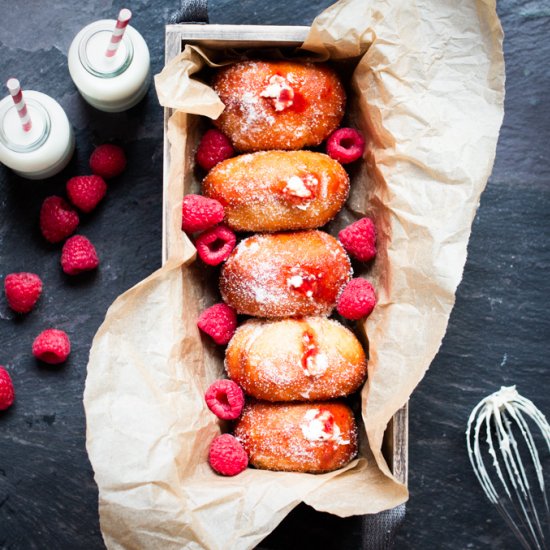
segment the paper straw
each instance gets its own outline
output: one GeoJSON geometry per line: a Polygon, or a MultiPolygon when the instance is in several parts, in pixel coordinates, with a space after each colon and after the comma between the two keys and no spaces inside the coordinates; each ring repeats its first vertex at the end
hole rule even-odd
{"type": "Polygon", "coordinates": [[[119,44],[123,37],[126,28],[131,18],[132,14],[129,9],[122,9],[119,13],[115,28],[111,36],[110,42],[107,49],[106,54],[107,57],[112,57],[116,54],[119,44]]]}
{"type": "Polygon", "coordinates": [[[21,88],[20,83],[16,78],[10,78],[7,82],[7,87],[11,95],[21,120],[23,130],[27,132],[31,130],[32,124],[22,92],[21,88]]]}

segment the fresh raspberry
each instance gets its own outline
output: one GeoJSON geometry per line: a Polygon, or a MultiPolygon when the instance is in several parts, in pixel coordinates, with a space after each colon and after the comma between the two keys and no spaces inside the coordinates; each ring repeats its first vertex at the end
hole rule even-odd
{"type": "Polygon", "coordinates": [[[234,232],[226,226],[222,224],[210,229],[201,234],[197,239],[195,244],[200,258],[207,264],[213,266],[219,264],[227,259],[235,247],[236,243],[236,236],[234,232]]]}
{"type": "Polygon", "coordinates": [[[344,317],[351,320],[357,320],[363,317],[367,317],[372,311],[376,304],[376,297],[374,288],[369,281],[361,278],[354,278],[347,284],[338,300],[337,307],[338,313],[344,317]]]}
{"type": "Polygon", "coordinates": [[[123,172],[126,166],[126,157],[122,148],[112,144],[105,144],[97,147],[93,152],[89,161],[90,167],[93,173],[106,179],[109,179],[119,175],[123,172]]]}
{"type": "Polygon", "coordinates": [[[42,282],[39,276],[33,273],[22,272],[20,273],[14,273],[7,275],[4,281],[4,286],[6,298],[11,309],[19,313],[27,313],[31,311],[38,300],[42,292],[42,282]]]}
{"type": "Polygon", "coordinates": [[[32,345],[32,354],[38,359],[49,364],[60,364],[66,360],[70,353],[70,341],[67,335],[64,331],[56,329],[46,329],[36,337],[32,345]]]}
{"type": "Polygon", "coordinates": [[[99,262],[95,247],[86,237],[79,235],[75,235],[66,241],[62,249],[61,258],[61,263],[63,271],[69,275],[75,275],[84,271],[93,270],[98,266],[99,262]]]}
{"type": "Polygon", "coordinates": [[[351,163],[361,157],[364,151],[365,145],[365,141],[362,135],[356,130],[352,128],[340,128],[332,133],[327,140],[327,155],[343,164],[351,163]]]}
{"type": "Polygon", "coordinates": [[[241,387],[231,380],[225,379],[221,379],[212,383],[206,392],[205,396],[205,400],[209,409],[213,413],[219,418],[225,420],[233,420],[239,417],[244,406],[244,395],[241,387]]]}
{"type": "Polygon", "coordinates": [[[210,465],[214,471],[222,475],[229,476],[237,475],[246,469],[248,464],[248,457],[241,443],[233,436],[229,434],[223,434],[215,437],[211,444],[208,457],[210,465]]]}
{"type": "Polygon", "coordinates": [[[365,262],[370,260],[376,256],[376,229],[373,221],[369,218],[365,217],[351,224],[338,233],[338,237],[340,241],[349,255],[358,260],[365,262]]]}
{"type": "Polygon", "coordinates": [[[107,185],[102,177],[95,175],[89,176],[77,176],[70,179],[67,183],[66,188],[68,197],[72,204],[82,211],[87,213],[91,212],[104,197],[107,190],[107,185]]]}
{"type": "Polygon", "coordinates": [[[15,398],[15,394],[12,381],[10,376],[8,372],[4,367],[0,366],[0,411],[5,410],[10,407],[13,403],[15,398]]]}
{"type": "Polygon", "coordinates": [[[235,152],[230,140],[220,131],[216,129],[209,129],[204,135],[201,140],[197,150],[196,157],[197,163],[204,169],[208,171],[220,162],[234,156],[235,152]]]}
{"type": "Polygon", "coordinates": [[[224,217],[224,209],[221,203],[216,200],[199,195],[189,194],[184,197],[182,207],[182,230],[191,233],[206,230],[221,222],[224,217]]]}
{"type": "Polygon", "coordinates": [[[50,196],[44,200],[40,213],[40,227],[43,235],[50,243],[56,243],[63,240],[74,232],[79,223],[79,218],[76,212],[63,198],[56,196],[50,196]]]}
{"type": "Polygon", "coordinates": [[[224,345],[228,343],[235,332],[237,325],[237,316],[235,310],[224,303],[218,303],[203,311],[199,317],[197,324],[200,330],[209,335],[217,344],[224,345]]]}

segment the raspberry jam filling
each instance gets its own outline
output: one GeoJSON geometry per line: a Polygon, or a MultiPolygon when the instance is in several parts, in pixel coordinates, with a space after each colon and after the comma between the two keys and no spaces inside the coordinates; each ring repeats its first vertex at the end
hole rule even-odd
{"type": "Polygon", "coordinates": [[[329,441],[333,441],[338,444],[344,445],[350,443],[341,438],[341,431],[338,425],[337,425],[331,412],[326,410],[322,411],[317,408],[312,408],[307,411],[300,426],[303,436],[308,440],[312,442],[329,441]]]}
{"type": "Polygon", "coordinates": [[[314,333],[307,328],[302,335],[302,347],[303,351],[301,361],[305,376],[317,377],[323,375],[328,367],[328,359],[326,355],[320,352],[316,342],[314,333]]]}
{"type": "Polygon", "coordinates": [[[279,75],[275,74],[270,77],[268,85],[260,92],[260,96],[272,100],[272,104],[276,112],[279,112],[285,110],[293,105],[294,97],[295,94],[287,79],[279,75]]]}
{"type": "Polygon", "coordinates": [[[298,208],[304,210],[308,207],[310,201],[314,199],[319,185],[319,181],[317,177],[312,174],[307,174],[303,176],[294,175],[283,182],[284,186],[282,189],[282,193],[288,201],[298,208]]]}
{"type": "Polygon", "coordinates": [[[311,299],[317,298],[319,284],[319,280],[323,277],[322,273],[307,272],[310,271],[300,267],[299,268],[293,267],[290,272],[286,280],[288,288],[311,299]]]}
{"type": "Polygon", "coordinates": [[[296,197],[303,198],[310,198],[313,194],[310,188],[306,185],[306,181],[298,176],[293,176],[287,180],[286,185],[283,190],[283,192],[296,197]]]}
{"type": "Polygon", "coordinates": [[[303,95],[296,90],[294,93],[293,103],[291,107],[292,111],[297,113],[301,113],[305,111],[309,104],[303,95]]]}

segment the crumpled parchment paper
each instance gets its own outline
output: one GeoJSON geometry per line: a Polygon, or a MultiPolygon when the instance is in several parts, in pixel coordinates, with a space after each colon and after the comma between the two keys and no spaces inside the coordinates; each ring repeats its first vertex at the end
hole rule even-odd
{"type": "Polygon", "coordinates": [[[169,123],[171,171],[166,194],[169,245],[166,265],[117,299],[112,305],[92,344],[84,400],[87,419],[87,447],[98,485],[101,528],[108,548],[253,548],[300,502],[341,516],[379,512],[407,500],[407,490],[392,477],[380,449],[387,422],[407,400],[439,349],[462,275],[472,220],[491,170],[503,114],[504,72],[501,29],[492,0],[341,0],[317,17],[303,47],[320,59],[358,60],[351,82],[353,93],[348,107],[353,123],[371,135],[369,153],[353,174],[351,195],[344,213],[333,224],[334,231],[351,216],[367,213],[375,218],[379,235],[379,254],[368,276],[377,288],[379,303],[364,326],[369,342],[369,378],[361,394],[363,423],[360,458],[341,470],[321,475],[272,472],[249,469],[233,479],[216,476],[207,464],[208,445],[221,428],[203,403],[204,390],[223,373],[223,353],[200,335],[195,323],[200,311],[218,299],[212,272],[194,263],[195,247],[179,229],[183,193],[199,191],[192,169],[192,160],[199,133],[197,119],[185,113],[217,117],[222,107],[209,88],[189,77],[203,66],[206,53],[189,47],[155,78],[161,104],[185,110],[174,114],[169,123]]]}

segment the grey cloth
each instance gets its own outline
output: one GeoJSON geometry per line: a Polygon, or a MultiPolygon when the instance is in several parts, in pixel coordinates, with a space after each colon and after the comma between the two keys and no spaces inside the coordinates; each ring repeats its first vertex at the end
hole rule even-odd
{"type": "Polygon", "coordinates": [[[208,23],[208,13],[207,0],[181,0],[180,7],[170,18],[170,23],[176,24],[179,23],[208,23]]]}
{"type": "Polygon", "coordinates": [[[398,530],[405,518],[406,508],[406,504],[402,504],[392,509],[381,512],[377,514],[363,516],[363,547],[367,550],[392,550],[396,534],[398,530]]]}
{"type": "MultiPolygon", "coordinates": [[[[392,550],[396,533],[405,518],[406,505],[402,504],[392,509],[375,514],[362,516],[362,534],[361,541],[357,541],[358,545],[365,550],[392,550]]],[[[181,0],[181,7],[170,18],[170,23],[208,23],[208,13],[207,0],[181,0]]]]}

